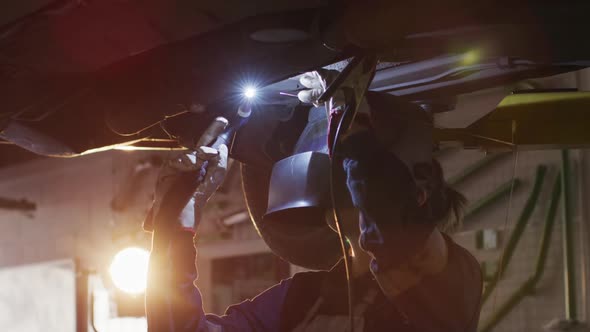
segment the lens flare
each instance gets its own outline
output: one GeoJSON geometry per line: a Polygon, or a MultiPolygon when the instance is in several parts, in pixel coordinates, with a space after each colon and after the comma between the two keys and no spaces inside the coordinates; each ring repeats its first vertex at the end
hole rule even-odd
{"type": "Polygon", "coordinates": [[[246,87],[244,90],[244,96],[248,99],[253,99],[257,94],[257,89],[253,87],[246,87]]]}
{"type": "Polygon", "coordinates": [[[110,266],[109,270],[112,280],[116,287],[125,292],[131,294],[140,294],[145,291],[147,284],[147,275],[148,269],[149,253],[147,250],[135,247],[131,247],[122,250],[116,254],[110,266]]]}
{"type": "Polygon", "coordinates": [[[462,63],[467,66],[477,64],[482,58],[481,52],[478,50],[470,50],[463,55],[463,58],[462,63]]]}

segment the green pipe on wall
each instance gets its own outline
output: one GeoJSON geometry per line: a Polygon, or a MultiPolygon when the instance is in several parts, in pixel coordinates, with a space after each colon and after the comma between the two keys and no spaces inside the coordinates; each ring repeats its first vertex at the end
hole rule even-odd
{"type": "Polygon", "coordinates": [[[460,173],[450,178],[447,182],[451,185],[456,185],[463,181],[470,176],[489,165],[495,161],[500,159],[508,154],[503,153],[495,153],[497,154],[492,154],[485,157],[479,160],[463,169],[460,173]]]}
{"type": "Polygon", "coordinates": [[[577,320],[576,286],[575,275],[574,252],[573,229],[570,180],[571,178],[569,160],[569,150],[561,150],[562,164],[562,187],[563,203],[562,210],[563,214],[562,223],[562,235],[564,270],[564,287],[565,295],[566,317],[569,320],[577,320]]]}
{"type": "Polygon", "coordinates": [[[522,211],[518,219],[515,227],[511,234],[507,244],[503,252],[499,266],[491,280],[488,284],[484,291],[482,299],[482,304],[486,302],[505,272],[506,268],[510,262],[518,243],[537,203],[542,187],[547,170],[546,166],[542,165],[537,166],[533,189],[532,190],[522,211]]]}
{"type": "Polygon", "coordinates": [[[503,197],[509,194],[512,190],[516,190],[521,184],[521,179],[516,178],[501,185],[493,191],[471,205],[468,211],[464,214],[464,219],[467,219],[477,214],[481,211],[499,200],[503,197]]]}
{"type": "Polygon", "coordinates": [[[561,176],[558,175],[553,186],[551,201],[550,206],[545,221],[544,228],[539,251],[537,258],[535,271],[532,276],[527,279],[490,317],[479,331],[482,332],[489,332],[509,313],[516,307],[524,297],[533,293],[537,284],[540,280],[544,272],[547,256],[550,246],[556,216],[561,194],[561,176]]]}

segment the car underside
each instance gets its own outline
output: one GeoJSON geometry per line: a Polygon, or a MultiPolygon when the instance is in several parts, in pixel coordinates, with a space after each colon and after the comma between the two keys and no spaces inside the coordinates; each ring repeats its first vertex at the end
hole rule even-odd
{"type": "MultiPolygon", "coordinates": [[[[183,149],[190,138],[199,135],[212,118],[233,112],[239,104],[242,89],[247,85],[255,85],[265,97],[260,106],[277,109],[251,123],[297,135],[302,128],[292,110],[301,106],[289,95],[301,88],[293,77],[310,70],[325,68],[342,70],[352,58],[370,53],[376,55],[378,62],[370,90],[386,92],[423,105],[433,112],[453,111],[456,96],[484,89],[581,69],[590,65],[590,45],[584,42],[590,24],[584,15],[590,7],[586,1],[573,1],[568,3],[527,1],[443,2],[424,0],[408,4],[401,1],[374,1],[367,4],[353,1],[201,1],[175,0],[128,1],[28,0],[16,2],[0,15],[0,70],[3,107],[0,113],[0,134],[3,159],[10,159],[16,148],[47,156],[70,157],[117,147],[144,149],[183,149]]],[[[263,139],[251,139],[241,145],[257,150],[269,149],[263,139]]],[[[264,140],[271,140],[274,131],[270,129],[264,140]]]]}

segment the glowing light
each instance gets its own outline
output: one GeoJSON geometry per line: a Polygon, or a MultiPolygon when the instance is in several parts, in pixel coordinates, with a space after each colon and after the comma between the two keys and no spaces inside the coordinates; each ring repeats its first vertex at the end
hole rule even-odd
{"type": "Polygon", "coordinates": [[[244,90],[244,96],[248,99],[253,99],[257,94],[257,89],[253,87],[246,87],[244,90]]]}
{"type": "Polygon", "coordinates": [[[116,287],[125,292],[131,294],[140,294],[145,291],[147,284],[147,275],[148,269],[149,253],[147,250],[135,247],[131,247],[122,250],[116,254],[110,266],[109,270],[112,280],[116,287]]]}
{"type": "Polygon", "coordinates": [[[464,65],[471,65],[475,64],[480,61],[481,57],[481,52],[477,50],[470,50],[464,54],[463,61],[462,61],[464,65]]]}

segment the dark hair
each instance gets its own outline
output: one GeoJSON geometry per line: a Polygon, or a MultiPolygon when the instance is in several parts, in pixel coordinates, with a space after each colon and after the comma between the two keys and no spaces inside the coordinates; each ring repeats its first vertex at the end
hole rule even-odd
{"type": "Polygon", "coordinates": [[[465,196],[453,188],[445,181],[442,167],[436,159],[432,159],[431,163],[427,165],[415,165],[414,170],[415,177],[419,181],[425,183],[425,188],[428,193],[428,198],[424,205],[417,208],[417,217],[427,222],[434,222],[441,231],[450,232],[457,230],[461,225],[464,209],[467,202],[465,196]]]}

